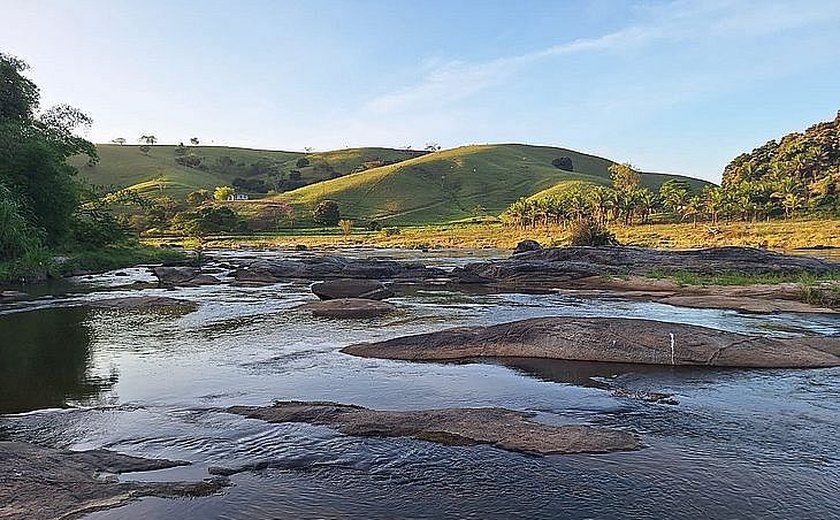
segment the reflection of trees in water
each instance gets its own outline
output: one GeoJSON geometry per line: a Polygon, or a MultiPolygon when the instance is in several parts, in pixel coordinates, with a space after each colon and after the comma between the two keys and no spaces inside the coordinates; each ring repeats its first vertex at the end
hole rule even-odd
{"type": "Polygon", "coordinates": [[[85,400],[94,398],[117,382],[115,375],[108,378],[91,377],[88,373],[91,362],[91,334],[85,322],[89,311],[82,308],[64,308],[11,314],[0,317],[0,396],[0,413],[20,412],[43,408],[64,406],[68,400],[85,400]]]}

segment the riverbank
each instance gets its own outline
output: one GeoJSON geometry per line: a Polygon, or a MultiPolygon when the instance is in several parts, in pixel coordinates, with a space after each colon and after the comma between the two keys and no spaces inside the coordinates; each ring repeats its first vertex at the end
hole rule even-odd
{"type": "Polygon", "coordinates": [[[186,258],[184,252],[137,243],[118,246],[111,246],[92,250],[58,253],[45,250],[12,262],[0,262],[0,286],[12,286],[43,281],[47,279],[82,274],[98,273],[143,264],[181,261],[186,258]]]}
{"type": "MultiPolygon", "coordinates": [[[[305,246],[312,247],[358,246],[393,247],[414,249],[437,248],[460,248],[473,249],[490,248],[513,249],[520,240],[534,239],[544,246],[568,244],[569,231],[559,226],[522,229],[505,226],[496,221],[456,223],[426,226],[410,226],[373,231],[354,229],[347,237],[337,228],[288,229],[272,233],[207,237],[203,247],[234,248],[243,246],[261,248],[305,246]]],[[[713,225],[707,222],[698,223],[658,224],[608,227],[621,244],[647,247],[683,249],[728,246],[767,247],[772,249],[787,250],[799,248],[840,248],[840,219],[788,220],[750,223],[740,222],[723,222],[713,225]]],[[[145,243],[153,245],[167,244],[196,245],[196,240],[182,237],[144,238],[145,243]]]]}

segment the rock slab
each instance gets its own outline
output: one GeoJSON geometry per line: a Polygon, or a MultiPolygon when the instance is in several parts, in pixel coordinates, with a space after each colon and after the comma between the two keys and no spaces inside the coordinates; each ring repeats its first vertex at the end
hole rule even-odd
{"type": "Polygon", "coordinates": [[[467,272],[502,283],[511,284],[566,286],[571,282],[594,276],[639,275],[645,276],[654,273],[690,272],[705,275],[728,273],[773,274],[795,274],[806,273],[818,275],[840,270],[840,265],[805,256],[785,255],[767,250],[742,247],[726,247],[696,250],[664,250],[634,247],[611,246],[607,247],[574,246],[522,252],[507,260],[473,263],[464,267],[467,272]]]}
{"type": "Polygon", "coordinates": [[[637,319],[612,318],[549,317],[529,319],[485,327],[462,327],[424,334],[401,337],[376,343],[366,343],[348,346],[341,351],[356,356],[411,360],[449,360],[494,357],[525,357],[600,362],[612,362],[638,364],[765,368],[811,368],[840,366],[840,338],[829,337],[776,338],[745,335],[692,325],[637,319]]]}
{"type": "Polygon", "coordinates": [[[356,298],[374,300],[380,300],[393,297],[394,293],[381,282],[376,280],[360,279],[338,279],[319,282],[313,284],[311,288],[312,292],[322,300],[326,300],[348,298],[356,298]]]}
{"type": "Polygon", "coordinates": [[[533,414],[499,408],[454,408],[412,411],[379,411],[357,406],[325,402],[305,402],[292,401],[276,403],[267,407],[250,407],[238,406],[227,408],[228,412],[271,422],[293,422],[327,426],[347,435],[367,437],[409,437],[451,445],[489,444],[506,450],[539,454],[594,453],[639,449],[640,443],[634,435],[626,432],[586,426],[568,425],[559,426],[542,424],[532,421],[533,414]]]}
{"type": "Polygon", "coordinates": [[[359,319],[377,317],[393,311],[397,308],[394,305],[381,301],[356,298],[342,298],[313,302],[304,304],[298,307],[298,309],[309,311],[315,316],[336,318],[353,319],[359,319]]]}
{"type": "Polygon", "coordinates": [[[161,285],[169,287],[178,286],[189,287],[203,285],[212,285],[222,283],[219,279],[211,275],[202,273],[199,268],[189,267],[178,267],[160,266],[152,269],[153,273],[158,279],[161,285]]]}
{"type": "Polygon", "coordinates": [[[54,519],[76,518],[87,512],[115,507],[141,496],[204,496],[218,491],[226,482],[220,479],[195,483],[172,482],[162,483],[119,482],[114,478],[103,478],[109,474],[170,468],[189,464],[185,462],[140,458],[103,450],[83,451],[79,452],[53,449],[26,443],[0,441],[0,506],[0,518],[9,520],[54,519]]]}

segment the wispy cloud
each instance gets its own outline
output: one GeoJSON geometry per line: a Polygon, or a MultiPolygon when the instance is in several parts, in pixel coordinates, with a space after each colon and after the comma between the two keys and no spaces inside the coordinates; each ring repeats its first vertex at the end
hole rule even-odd
{"type": "Polygon", "coordinates": [[[731,0],[708,1],[690,0],[678,0],[664,6],[649,9],[647,22],[593,38],[578,39],[520,55],[476,63],[453,61],[435,66],[424,65],[425,74],[417,82],[370,100],[364,107],[365,112],[389,114],[407,111],[422,111],[445,108],[487,89],[502,84],[525,68],[544,61],[577,55],[620,51],[625,52],[664,42],[718,38],[749,38],[840,19],[840,1],[802,3],[758,1],[750,2],[731,0]]]}

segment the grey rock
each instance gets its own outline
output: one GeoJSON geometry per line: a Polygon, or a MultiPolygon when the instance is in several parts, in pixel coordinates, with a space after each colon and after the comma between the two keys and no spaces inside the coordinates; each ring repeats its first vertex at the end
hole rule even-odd
{"type": "Polygon", "coordinates": [[[52,519],[77,518],[88,512],[116,507],[143,496],[205,496],[219,491],[228,481],[219,478],[193,483],[176,482],[160,483],[120,482],[115,479],[104,479],[101,475],[170,468],[190,464],[186,462],[133,457],[105,450],[77,451],[58,450],[21,442],[0,442],[0,508],[0,518],[11,520],[52,519]]]}

